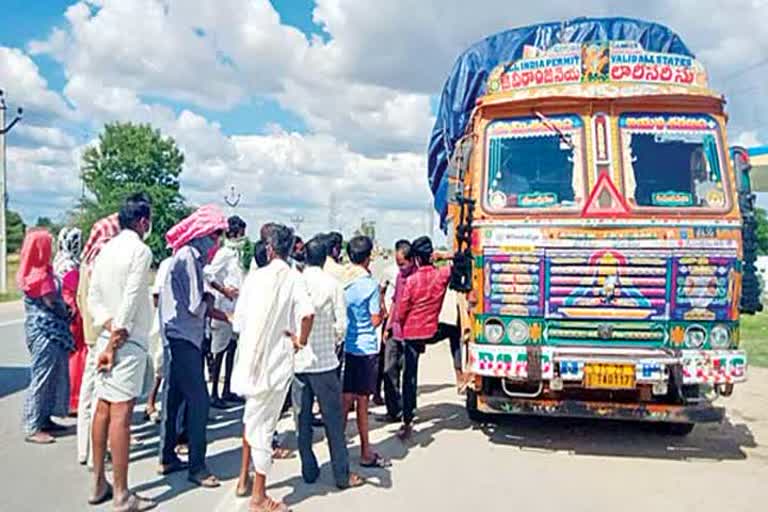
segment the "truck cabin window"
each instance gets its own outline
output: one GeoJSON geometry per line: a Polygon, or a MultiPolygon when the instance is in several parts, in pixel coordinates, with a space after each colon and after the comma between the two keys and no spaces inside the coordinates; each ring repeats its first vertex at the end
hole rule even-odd
{"type": "Polygon", "coordinates": [[[723,175],[714,122],[707,116],[655,116],[652,120],[629,116],[622,119],[622,137],[624,148],[625,167],[630,169],[627,194],[639,207],[696,207],[722,209],[727,202],[723,187],[723,175]],[[626,128],[627,124],[637,126],[645,125],[644,129],[635,130],[626,128]],[[686,129],[675,129],[670,126],[682,126],[686,129]]]}
{"type": "Polygon", "coordinates": [[[552,118],[528,118],[494,121],[488,127],[488,164],[486,204],[492,209],[575,208],[581,200],[582,171],[580,150],[581,144],[580,118],[573,116],[559,116],[552,118]]]}

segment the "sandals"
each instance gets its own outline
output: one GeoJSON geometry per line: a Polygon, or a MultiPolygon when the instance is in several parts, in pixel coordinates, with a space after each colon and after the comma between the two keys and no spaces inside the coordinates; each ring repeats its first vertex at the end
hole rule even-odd
{"type": "Polygon", "coordinates": [[[190,465],[186,462],[181,461],[177,461],[169,464],[160,464],[157,470],[157,474],[161,476],[165,476],[188,469],[190,465]]]}
{"type": "Polygon", "coordinates": [[[246,481],[244,488],[240,488],[239,481],[235,491],[236,497],[240,498],[244,498],[249,496],[252,490],[252,480],[250,476],[249,476],[246,481]]]}
{"type": "Polygon", "coordinates": [[[105,503],[113,499],[113,489],[111,485],[107,481],[104,491],[101,496],[88,499],[88,504],[94,506],[100,505],[105,503]]]}
{"type": "Polygon", "coordinates": [[[267,497],[266,501],[260,505],[256,505],[252,502],[250,503],[249,508],[249,512],[290,512],[290,510],[285,503],[281,501],[277,501],[271,498],[267,497]]]}
{"type": "Polygon", "coordinates": [[[24,439],[26,443],[35,444],[45,445],[55,443],[56,441],[54,437],[48,433],[43,431],[39,431],[35,433],[27,436],[24,439]]]}
{"type": "Polygon", "coordinates": [[[391,462],[388,461],[378,454],[374,454],[373,460],[365,462],[361,460],[359,465],[364,468],[387,468],[391,466],[391,462]]]}
{"type": "Polygon", "coordinates": [[[336,486],[342,489],[350,489],[363,486],[367,483],[366,479],[359,475],[351,472],[346,486],[336,486]]]}
{"type": "Polygon", "coordinates": [[[219,481],[217,477],[209,473],[204,476],[190,475],[187,480],[201,487],[206,488],[217,488],[221,486],[221,482],[219,481]]]}
{"type": "Polygon", "coordinates": [[[293,451],[287,448],[277,447],[273,449],[272,455],[273,459],[278,460],[285,460],[290,459],[294,457],[293,451]]]}
{"type": "Polygon", "coordinates": [[[121,505],[113,507],[113,512],[142,512],[154,509],[159,504],[155,501],[150,499],[144,498],[132,493],[126,501],[126,502],[121,505]]]}
{"type": "Polygon", "coordinates": [[[412,437],[413,433],[413,429],[411,425],[403,425],[398,431],[396,435],[402,442],[408,441],[412,437]]]}

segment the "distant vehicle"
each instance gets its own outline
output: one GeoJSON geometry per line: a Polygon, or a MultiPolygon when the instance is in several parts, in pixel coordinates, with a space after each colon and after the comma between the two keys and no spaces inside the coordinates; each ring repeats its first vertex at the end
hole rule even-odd
{"type": "Polygon", "coordinates": [[[452,288],[468,292],[471,322],[467,367],[473,377],[466,401],[470,417],[479,419],[488,414],[523,414],[643,420],[663,423],[670,433],[688,434],[696,423],[721,421],[725,410],[712,404],[710,390],[727,397],[747,376],[747,354],[739,348],[739,310],[756,311],[760,301],[742,305],[742,278],[745,246],[741,205],[741,176],[737,179],[728,151],[724,97],[708,87],[706,71],[676,34],[663,26],[634,19],[583,19],[519,28],[488,37],[460,56],[444,88],[429,153],[431,186],[456,252],[452,288]]]}

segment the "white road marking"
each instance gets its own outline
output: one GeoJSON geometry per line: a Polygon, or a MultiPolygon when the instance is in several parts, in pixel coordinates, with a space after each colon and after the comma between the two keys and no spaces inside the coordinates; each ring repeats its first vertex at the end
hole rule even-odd
{"type": "Polygon", "coordinates": [[[17,325],[24,323],[24,318],[19,318],[21,319],[17,319],[4,322],[0,322],[0,328],[12,326],[17,325]]]}

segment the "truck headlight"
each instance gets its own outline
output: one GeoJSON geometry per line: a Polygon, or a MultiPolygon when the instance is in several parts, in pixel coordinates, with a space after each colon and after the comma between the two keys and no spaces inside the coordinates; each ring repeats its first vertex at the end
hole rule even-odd
{"type": "Polygon", "coordinates": [[[710,333],[710,342],[713,348],[718,349],[723,349],[727,348],[730,344],[731,339],[730,332],[727,326],[723,325],[717,325],[713,327],[710,333]]]}
{"type": "Polygon", "coordinates": [[[492,318],[487,320],[486,321],[484,327],[484,335],[487,341],[494,344],[498,344],[502,341],[504,334],[505,330],[504,325],[501,321],[497,319],[492,318]]]}
{"type": "Polygon", "coordinates": [[[692,325],[687,328],[685,332],[685,345],[690,348],[702,348],[706,342],[707,336],[706,330],[702,326],[698,325],[692,325]]]}
{"type": "Polygon", "coordinates": [[[515,344],[522,344],[528,339],[529,335],[529,329],[528,325],[523,321],[518,319],[514,319],[508,324],[507,331],[507,335],[510,341],[515,344]]]}

